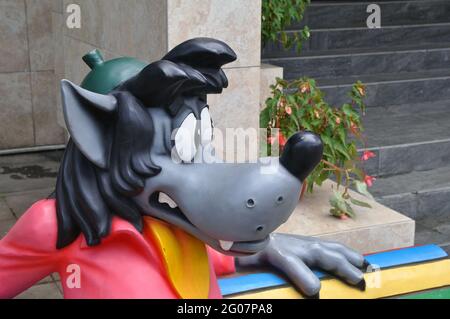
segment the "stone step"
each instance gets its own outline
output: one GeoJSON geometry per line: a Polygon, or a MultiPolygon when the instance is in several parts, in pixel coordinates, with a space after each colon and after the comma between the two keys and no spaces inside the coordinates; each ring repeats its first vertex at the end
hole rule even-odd
{"type": "Polygon", "coordinates": [[[450,254],[450,215],[444,216],[434,216],[432,215],[416,220],[415,245],[422,245],[426,244],[433,243],[437,244],[449,254],[450,254]]]}
{"type": "Polygon", "coordinates": [[[414,219],[421,219],[432,216],[436,219],[448,219],[450,216],[450,166],[446,166],[426,171],[416,171],[406,174],[380,178],[376,181],[371,189],[371,192],[379,202],[414,219]]]}
{"type": "MultiPolygon", "coordinates": [[[[366,49],[376,49],[382,51],[388,48],[415,45],[421,45],[450,44],[450,23],[420,24],[397,26],[388,26],[378,29],[368,29],[367,27],[351,28],[342,28],[320,29],[311,30],[311,36],[309,40],[304,42],[302,53],[310,52],[310,55],[316,52],[322,52],[328,50],[343,50],[347,52],[351,49],[355,50],[366,49]]],[[[266,44],[262,50],[262,58],[295,57],[299,55],[295,48],[285,49],[277,42],[271,42],[266,44]]],[[[294,31],[287,31],[288,34],[294,31]]]]}
{"type": "Polygon", "coordinates": [[[432,47],[405,49],[401,50],[393,49],[384,51],[342,52],[335,54],[267,59],[263,62],[270,64],[279,66],[284,68],[284,79],[293,79],[305,76],[315,78],[329,78],[368,75],[384,73],[392,73],[415,72],[426,70],[434,70],[450,68],[450,45],[446,47],[437,46],[432,47]]]}
{"type": "Polygon", "coordinates": [[[381,16],[381,27],[396,25],[422,24],[450,22],[450,2],[447,0],[432,0],[420,1],[414,0],[412,1],[386,1],[382,2],[378,1],[340,1],[326,2],[322,1],[312,2],[306,12],[303,20],[290,26],[289,29],[299,29],[305,25],[312,29],[333,28],[366,27],[366,21],[369,14],[367,11],[367,6],[372,3],[376,3],[380,6],[381,16]]]}
{"type": "Polygon", "coordinates": [[[326,94],[326,99],[330,104],[338,106],[349,101],[348,93],[354,83],[359,80],[365,84],[367,89],[365,101],[368,107],[388,105],[400,105],[414,103],[423,103],[450,99],[450,69],[435,70],[416,72],[394,73],[344,77],[336,78],[317,78],[316,82],[326,94]]]}
{"type": "Polygon", "coordinates": [[[366,141],[365,148],[374,152],[377,156],[364,163],[364,167],[368,174],[379,176],[389,176],[417,171],[431,170],[450,164],[450,100],[373,108],[368,109],[366,115],[362,118],[365,129],[364,134],[366,141]]]}

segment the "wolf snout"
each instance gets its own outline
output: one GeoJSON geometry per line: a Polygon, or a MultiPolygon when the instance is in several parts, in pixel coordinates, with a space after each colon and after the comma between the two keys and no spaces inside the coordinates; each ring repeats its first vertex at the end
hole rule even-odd
{"type": "Polygon", "coordinates": [[[310,132],[298,132],[291,136],[285,145],[284,150],[280,158],[280,163],[293,175],[302,181],[310,174],[321,160],[323,153],[323,144],[319,136],[310,132]]]}

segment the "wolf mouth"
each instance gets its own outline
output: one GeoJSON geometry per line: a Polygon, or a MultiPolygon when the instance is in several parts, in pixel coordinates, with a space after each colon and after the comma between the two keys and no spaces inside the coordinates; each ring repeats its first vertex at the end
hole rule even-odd
{"type": "Polygon", "coordinates": [[[219,249],[224,253],[236,255],[246,255],[253,254],[263,249],[267,244],[269,240],[269,236],[268,236],[261,240],[249,241],[227,241],[211,237],[203,232],[190,221],[172,198],[164,192],[156,191],[149,196],[149,204],[154,213],[156,213],[156,217],[164,221],[177,226],[188,232],[214,248],[219,249]]]}

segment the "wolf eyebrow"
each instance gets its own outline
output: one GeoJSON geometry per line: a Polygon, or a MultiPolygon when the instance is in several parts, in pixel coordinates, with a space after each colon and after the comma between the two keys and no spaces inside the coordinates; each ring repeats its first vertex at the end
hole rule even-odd
{"type": "Polygon", "coordinates": [[[197,119],[200,119],[200,115],[204,108],[206,107],[210,108],[208,104],[202,100],[202,104],[191,105],[183,103],[183,100],[179,101],[177,99],[176,103],[171,104],[168,109],[170,114],[174,119],[181,115],[184,115],[184,110],[189,110],[189,112],[192,112],[197,119]]]}

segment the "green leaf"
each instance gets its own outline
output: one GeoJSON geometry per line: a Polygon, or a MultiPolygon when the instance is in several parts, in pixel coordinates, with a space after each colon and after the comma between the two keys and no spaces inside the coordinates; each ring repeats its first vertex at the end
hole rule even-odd
{"type": "Polygon", "coordinates": [[[286,43],[287,43],[288,39],[286,32],[281,32],[281,40],[283,44],[286,43]]]}
{"type": "Polygon", "coordinates": [[[270,113],[270,107],[266,107],[260,114],[260,127],[263,128],[267,128],[271,119],[270,113]]]}
{"type": "Polygon", "coordinates": [[[346,115],[350,117],[351,117],[356,113],[350,104],[344,104],[342,108],[342,110],[344,113],[346,115]]]}
{"type": "Polygon", "coordinates": [[[347,151],[342,144],[337,143],[334,145],[336,150],[343,156],[344,156],[346,160],[350,160],[351,158],[350,153],[349,155],[347,151]]]}
{"type": "Polygon", "coordinates": [[[339,200],[337,196],[336,197],[336,193],[334,194],[330,197],[329,202],[332,207],[338,208],[338,204],[339,200]]]}
{"type": "Polygon", "coordinates": [[[369,204],[365,202],[357,200],[358,199],[350,198],[351,203],[355,205],[368,208],[372,208],[373,207],[369,204]]]}
{"type": "Polygon", "coordinates": [[[346,212],[347,208],[345,204],[345,201],[342,196],[342,193],[335,191],[334,191],[332,196],[329,201],[332,206],[336,207],[342,211],[346,212]]]}
{"type": "Polygon", "coordinates": [[[347,215],[348,215],[352,218],[354,218],[356,215],[353,209],[349,203],[345,201],[346,211],[347,215]]]}
{"type": "Polygon", "coordinates": [[[367,188],[367,186],[364,182],[358,181],[354,181],[355,186],[357,191],[361,194],[364,195],[369,198],[373,198],[371,194],[369,192],[367,188]]]}
{"type": "Polygon", "coordinates": [[[303,38],[306,40],[307,39],[310,37],[310,30],[308,26],[305,26],[303,30],[302,31],[303,38]]]}
{"type": "Polygon", "coordinates": [[[354,167],[354,168],[351,169],[351,172],[355,174],[360,180],[363,180],[364,178],[364,172],[359,168],[354,167]]]}
{"type": "Polygon", "coordinates": [[[330,171],[322,171],[318,176],[316,180],[316,182],[320,187],[322,184],[330,175],[331,174],[330,171]]]}
{"type": "Polygon", "coordinates": [[[337,131],[339,139],[340,139],[341,143],[345,145],[346,143],[346,134],[345,130],[343,126],[340,126],[337,131]]]}
{"type": "Polygon", "coordinates": [[[328,136],[327,135],[323,135],[322,137],[321,135],[322,140],[325,145],[332,145],[333,143],[332,139],[328,136]]]}
{"type": "Polygon", "coordinates": [[[330,213],[331,215],[336,217],[340,217],[342,214],[339,210],[333,207],[331,208],[330,209],[330,213]]]}
{"type": "Polygon", "coordinates": [[[296,104],[295,97],[292,95],[287,95],[287,97],[286,98],[288,103],[294,105],[296,104]]]}

